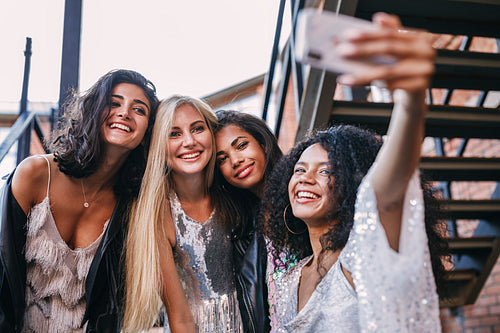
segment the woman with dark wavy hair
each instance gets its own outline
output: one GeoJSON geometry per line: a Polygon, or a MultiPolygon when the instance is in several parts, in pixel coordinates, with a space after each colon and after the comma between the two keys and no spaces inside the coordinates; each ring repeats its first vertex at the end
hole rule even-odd
{"type": "Polygon", "coordinates": [[[266,284],[267,256],[266,243],[263,236],[257,229],[255,218],[259,209],[267,179],[275,165],[282,157],[282,153],[277,143],[276,138],[264,121],[250,114],[231,110],[220,110],[216,112],[218,123],[215,132],[217,151],[217,163],[215,181],[216,185],[223,188],[221,194],[226,196],[222,202],[225,206],[223,209],[236,219],[233,228],[233,256],[237,286],[239,294],[240,309],[246,309],[241,311],[244,322],[249,322],[247,332],[268,332],[270,328],[269,321],[273,317],[268,305],[268,292],[266,284]]]}
{"type": "Polygon", "coordinates": [[[343,55],[350,58],[380,55],[393,57],[398,60],[395,64],[377,66],[360,74],[345,74],[339,77],[339,81],[346,84],[367,84],[375,80],[384,80],[388,88],[394,91],[394,108],[385,142],[372,133],[353,126],[338,126],[314,134],[297,144],[291,151],[274,169],[265,192],[262,213],[265,232],[275,248],[274,257],[284,252],[289,257],[296,256],[300,261],[277,281],[276,310],[278,323],[271,328],[275,332],[440,332],[438,296],[433,271],[440,282],[444,270],[441,260],[446,244],[441,233],[443,225],[427,214],[418,169],[426,113],[425,94],[433,68],[434,52],[422,33],[412,32],[401,33],[399,19],[385,14],[377,14],[373,20],[384,28],[368,33],[351,33],[339,47],[343,55]]]}
{"type": "Polygon", "coordinates": [[[137,196],[145,164],[150,135],[158,102],[154,85],[140,74],[129,70],[114,70],[104,75],[83,95],[74,94],[73,99],[66,105],[63,119],[50,144],[52,154],[29,157],[20,163],[4,188],[1,240],[0,331],[5,332],[110,332],[118,330],[121,301],[121,256],[124,231],[129,203],[137,196]]]}

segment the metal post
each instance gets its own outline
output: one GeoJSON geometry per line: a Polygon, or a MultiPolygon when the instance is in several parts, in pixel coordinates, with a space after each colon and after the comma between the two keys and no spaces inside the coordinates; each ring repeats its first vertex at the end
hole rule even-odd
{"type": "MultiPolygon", "coordinates": [[[[22,92],[20,104],[20,110],[19,114],[21,115],[27,111],[27,100],[29,80],[30,70],[30,64],[32,52],[32,40],[29,36],[26,39],[26,47],[24,52],[25,58],[25,62],[24,71],[22,92]]],[[[24,158],[28,156],[30,152],[30,148],[31,136],[32,125],[27,128],[24,134],[20,136],[18,141],[17,158],[17,164],[19,164],[24,158]]]]}
{"type": "Polygon", "coordinates": [[[281,34],[282,23],[284,11],[286,0],[281,0],[278,15],[277,23],[275,33],[273,46],[272,51],[270,65],[265,81],[264,86],[265,93],[264,97],[262,114],[261,118],[265,121],[267,121],[267,117],[270,100],[272,92],[272,87],[275,69],[276,62],[278,57],[279,49],[279,42],[281,34]]]}
{"type": "Polygon", "coordinates": [[[60,88],[59,103],[59,110],[58,115],[61,115],[65,111],[61,108],[73,89],[78,89],[79,81],[79,67],[80,47],[81,31],[82,9],[82,0],[65,0],[64,28],[63,35],[62,55],[60,88]]]}

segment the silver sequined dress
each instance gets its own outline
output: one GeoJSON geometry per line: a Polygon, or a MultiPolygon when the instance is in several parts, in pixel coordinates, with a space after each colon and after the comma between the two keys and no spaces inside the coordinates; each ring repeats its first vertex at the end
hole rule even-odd
{"type": "Polygon", "coordinates": [[[234,282],[234,273],[232,261],[232,242],[229,234],[217,220],[213,211],[207,222],[200,223],[186,215],[176,195],[174,194],[169,197],[172,214],[176,229],[177,241],[174,251],[174,256],[181,281],[184,287],[191,308],[195,317],[198,332],[242,332],[242,324],[234,282]]]}
{"type": "Polygon", "coordinates": [[[353,228],[347,243],[336,262],[318,285],[303,309],[297,314],[297,295],[301,271],[311,257],[305,258],[277,280],[275,312],[276,318],[272,327],[272,332],[402,332],[441,332],[440,328],[438,299],[431,266],[424,221],[424,206],[418,171],[415,172],[409,184],[405,198],[399,252],[395,252],[389,247],[385,233],[379,221],[374,192],[370,181],[371,169],[358,189],[353,228]],[[356,291],[349,284],[341,270],[342,265],[352,273],[356,291]]]}

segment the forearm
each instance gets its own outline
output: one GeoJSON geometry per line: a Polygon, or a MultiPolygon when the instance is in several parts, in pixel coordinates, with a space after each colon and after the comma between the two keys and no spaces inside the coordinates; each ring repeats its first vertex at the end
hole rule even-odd
{"type": "Polygon", "coordinates": [[[406,190],[407,184],[415,169],[418,165],[421,153],[421,147],[424,134],[425,116],[427,112],[427,107],[425,103],[425,91],[409,92],[401,90],[397,90],[394,94],[394,108],[386,139],[384,144],[377,158],[377,164],[374,168],[372,181],[375,191],[382,195],[378,195],[380,205],[385,203],[390,206],[394,202],[402,199],[406,190]]]}

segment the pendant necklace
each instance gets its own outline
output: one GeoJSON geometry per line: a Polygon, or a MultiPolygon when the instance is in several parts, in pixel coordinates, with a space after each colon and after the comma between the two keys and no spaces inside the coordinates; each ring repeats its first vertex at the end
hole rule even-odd
{"type": "MultiPolygon", "coordinates": [[[[93,199],[89,201],[87,201],[85,192],[84,188],[83,181],[81,178],[80,180],[82,191],[82,192],[84,200],[83,206],[86,208],[88,208],[93,201],[95,201],[96,198],[93,199]]],[[[97,196],[98,191],[97,193],[96,191],[96,195],[95,193],[94,197],[97,196]]]]}

